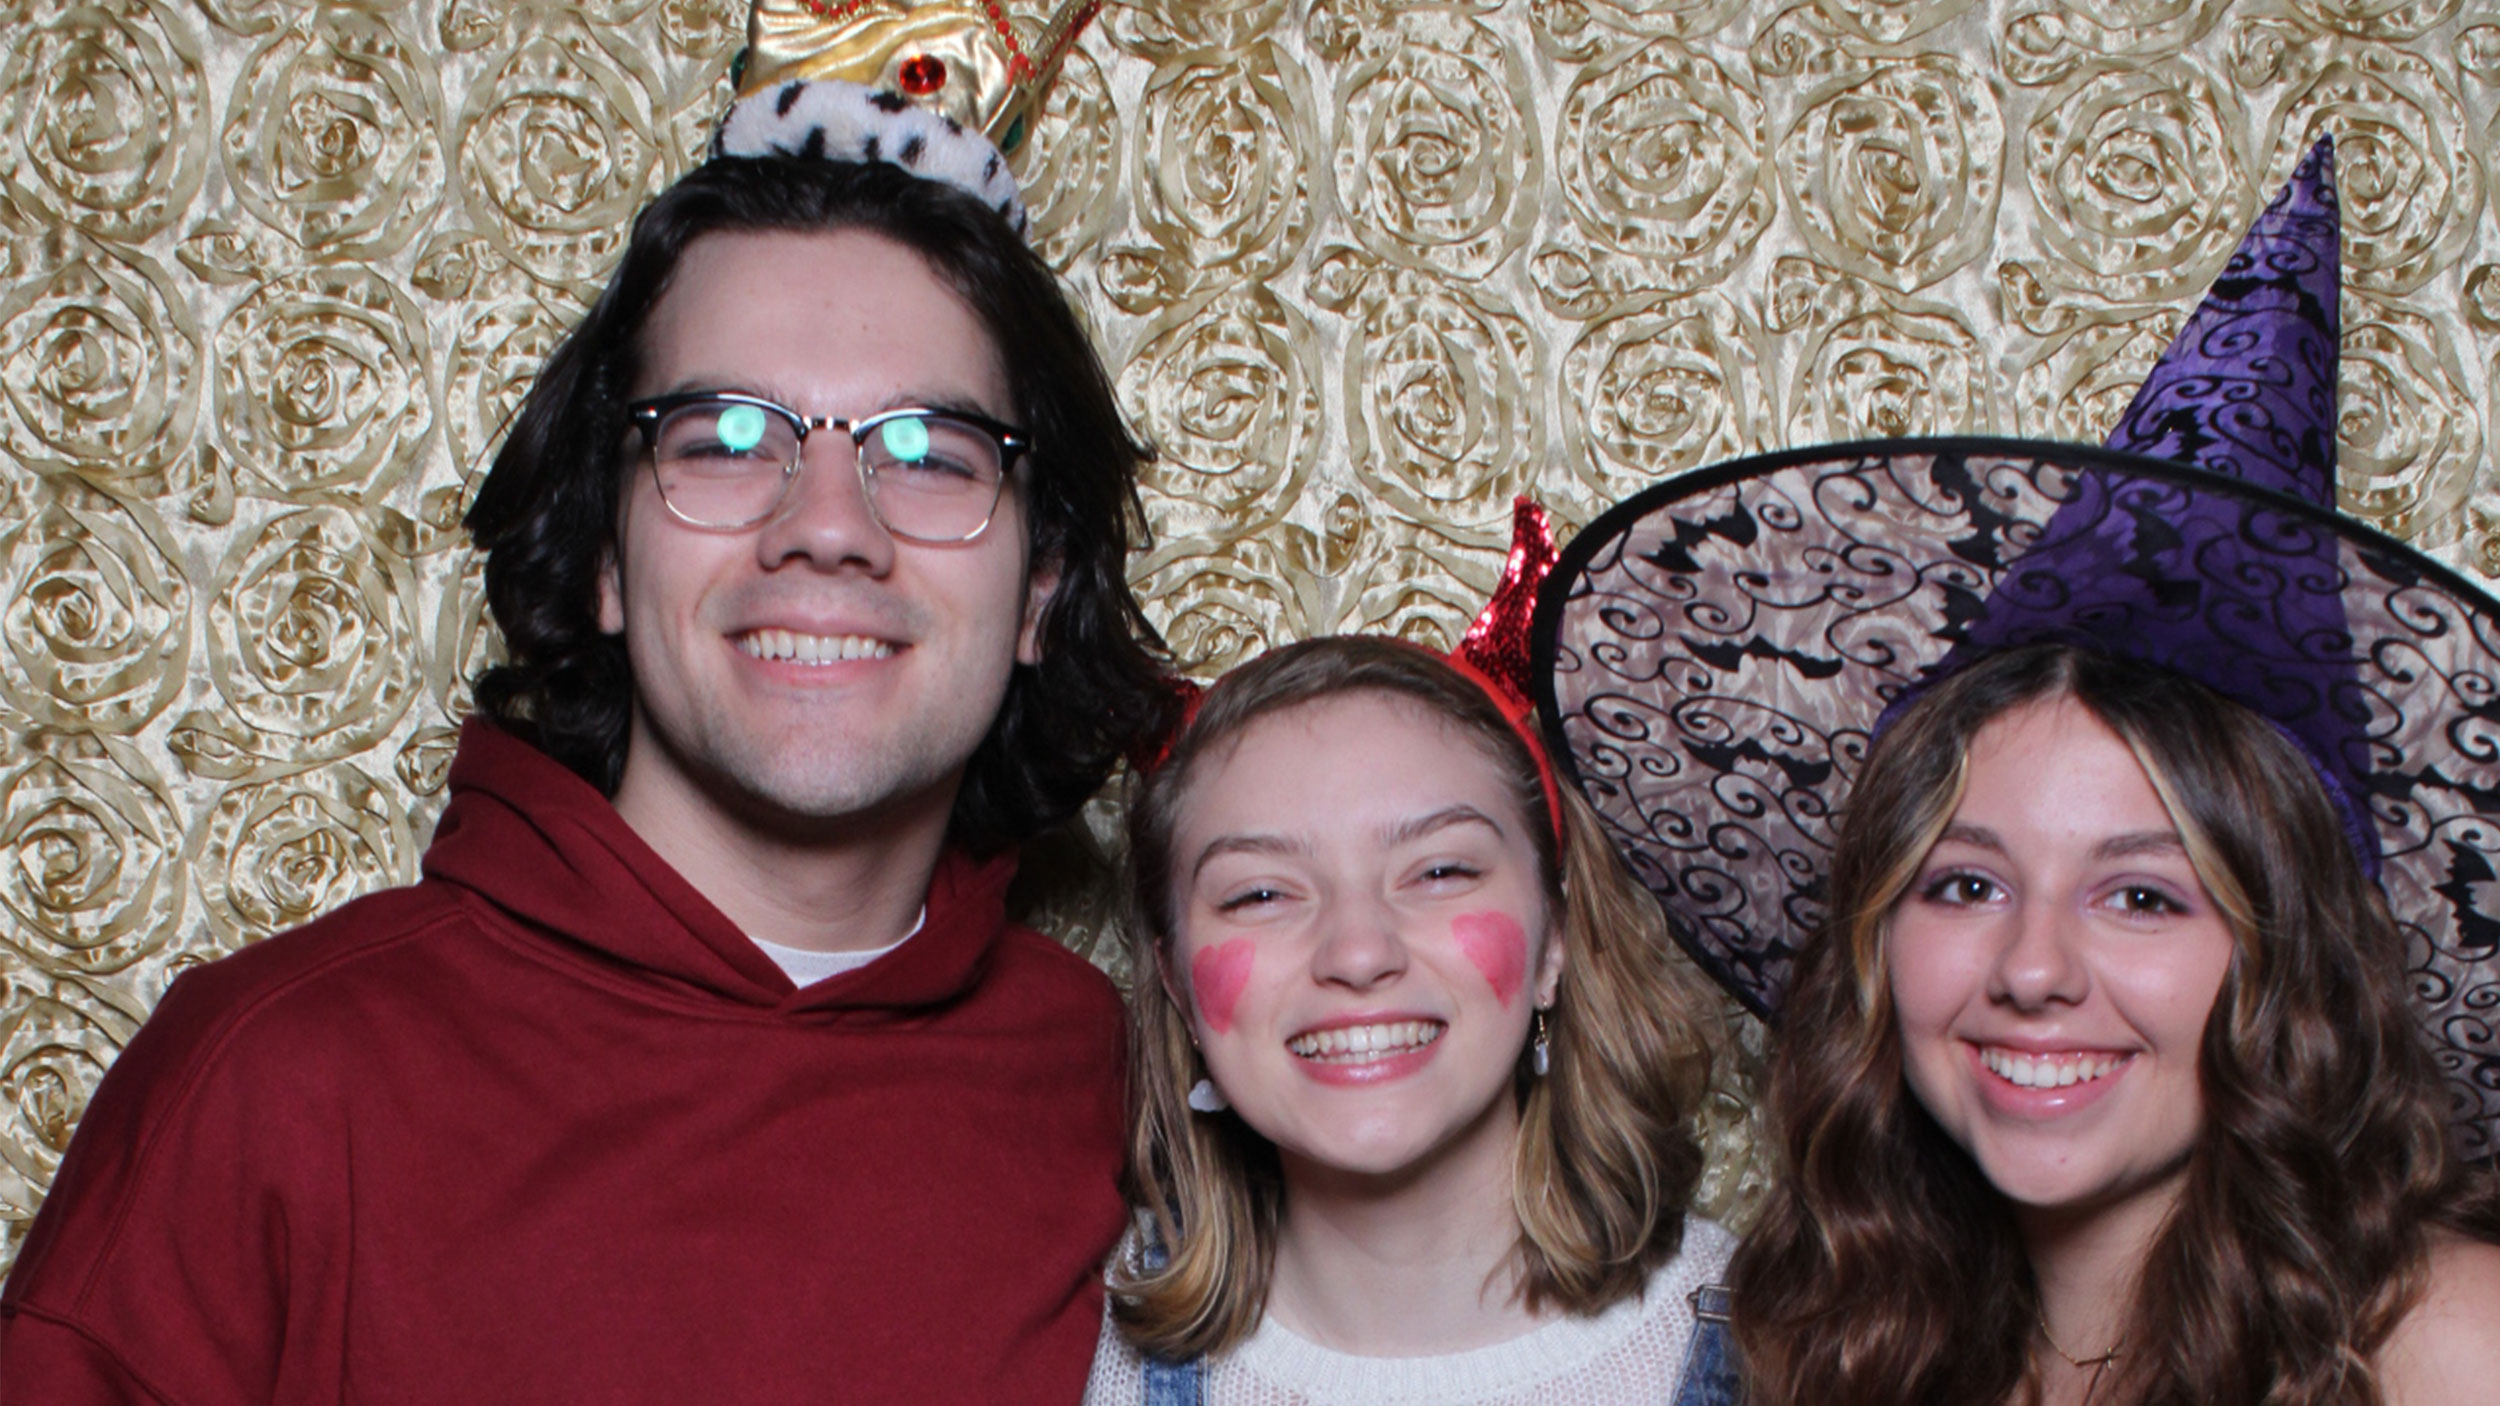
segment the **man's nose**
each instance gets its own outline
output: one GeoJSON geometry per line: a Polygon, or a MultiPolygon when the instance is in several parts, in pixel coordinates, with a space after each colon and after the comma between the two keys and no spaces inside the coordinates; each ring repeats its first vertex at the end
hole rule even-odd
{"type": "Polygon", "coordinates": [[[803,442],[798,466],[777,513],[759,529],[757,545],[760,563],[768,570],[798,560],[827,571],[853,565],[873,576],[883,576],[893,565],[895,542],[871,508],[855,445],[843,430],[830,426],[814,430],[803,442]]]}

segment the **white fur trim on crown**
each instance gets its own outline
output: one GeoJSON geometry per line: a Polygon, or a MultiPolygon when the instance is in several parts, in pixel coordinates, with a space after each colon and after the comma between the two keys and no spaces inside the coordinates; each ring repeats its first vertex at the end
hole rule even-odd
{"type": "Polygon", "coordinates": [[[918,106],[899,94],[839,80],[790,81],[737,100],[723,116],[710,145],[714,156],[785,155],[842,161],[883,162],[962,189],[999,212],[1020,237],[1028,231],[1028,218],[1006,159],[989,140],[948,117],[918,106]]]}

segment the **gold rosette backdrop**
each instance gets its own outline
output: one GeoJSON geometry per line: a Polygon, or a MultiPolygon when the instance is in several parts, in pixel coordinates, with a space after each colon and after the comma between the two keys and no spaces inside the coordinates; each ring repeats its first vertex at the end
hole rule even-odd
{"type": "MultiPolygon", "coordinates": [[[[2337,134],[2345,234],[2344,506],[2468,572],[2500,573],[2500,495],[2488,468],[2500,371],[2499,9],[2487,0],[1805,0],[1130,0],[1110,6],[1071,59],[1023,163],[1039,244],[1086,305],[1129,410],[1162,451],[1144,489],[1154,535],[1134,578],[1180,657],[1203,674],[1278,640],[1364,628],[1447,644],[1494,583],[1512,493],[1538,493],[1568,526],[1655,477],[1749,450],[1869,434],[1981,431],[2098,440],[2267,193],[2319,131],[2337,134]]],[[[631,211],[697,153],[744,26],[735,0],[7,0],[0,110],[0,1217],[13,1253],[101,1073],[179,971],[415,872],[472,672],[496,650],[457,517],[521,389],[615,258],[631,211]]],[[[1709,1205],[1741,1219],[1754,1171],[1741,1070],[1715,1110],[1709,1205]]],[[[1051,906],[1069,942],[1117,965],[1088,904],[1051,906]]]]}

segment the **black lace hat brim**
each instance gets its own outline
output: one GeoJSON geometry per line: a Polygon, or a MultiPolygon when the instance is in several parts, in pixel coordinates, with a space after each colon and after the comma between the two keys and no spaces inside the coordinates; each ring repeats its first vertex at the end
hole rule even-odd
{"type": "Polygon", "coordinates": [[[2285,726],[2347,797],[2403,932],[2415,1003],[2449,1086],[2460,1147],[2469,1157],[2500,1153],[2500,1056],[2492,1029],[2500,979],[2500,603],[2435,561],[2329,510],[2167,460],[2033,441],[1946,437],[1830,445],[1733,461],[1666,481],[1616,506],[1569,543],[1541,595],[1531,642],[1538,702],[1556,762],[1596,808],[1637,877],[1659,897],[1678,941],[1746,1007],[1771,1018],[1796,949],[1821,923],[1820,893],[1840,808],[1884,708],[1931,678],[1949,655],[2055,638],[2152,660],[2195,677],[2285,726]],[[2013,597],[2033,606],[2010,627],[1998,605],[2013,597]]]}

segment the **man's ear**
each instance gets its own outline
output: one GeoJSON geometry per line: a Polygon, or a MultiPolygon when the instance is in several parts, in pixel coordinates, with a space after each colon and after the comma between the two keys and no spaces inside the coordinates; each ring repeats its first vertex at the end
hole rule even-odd
{"type": "Polygon", "coordinates": [[[602,552],[596,587],[597,628],[605,635],[621,634],[626,624],[622,598],[621,571],[616,548],[611,545],[602,552]]]}
{"type": "Polygon", "coordinates": [[[1036,563],[1029,573],[1016,653],[1016,662],[1027,665],[1038,664],[1042,658],[1040,632],[1043,618],[1061,580],[1061,566],[1057,560],[1036,563]]]}

